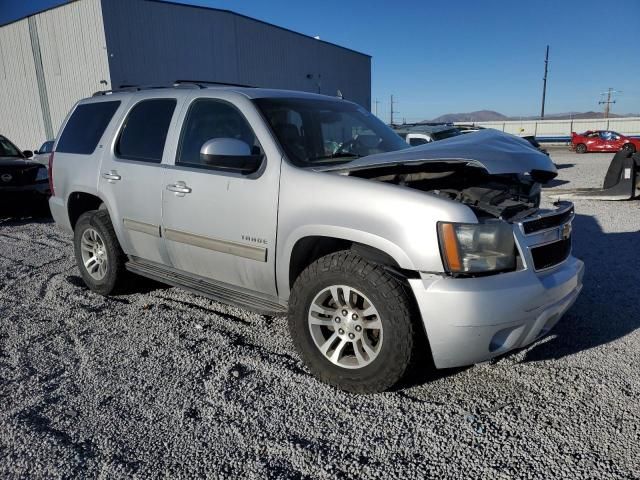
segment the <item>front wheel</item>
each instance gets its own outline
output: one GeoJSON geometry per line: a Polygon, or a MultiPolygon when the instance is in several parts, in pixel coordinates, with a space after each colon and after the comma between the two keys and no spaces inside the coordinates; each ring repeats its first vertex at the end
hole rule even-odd
{"type": "Polygon", "coordinates": [[[125,263],[126,257],[120,246],[107,210],[87,211],[79,217],[74,230],[74,250],[77,264],[85,284],[92,290],[102,295],[108,295],[114,292],[123,285],[126,274],[125,263]]]}
{"type": "Polygon", "coordinates": [[[585,144],[581,143],[577,145],[575,149],[576,153],[583,154],[587,152],[587,147],[585,144]]]}
{"type": "Polygon", "coordinates": [[[372,393],[387,390],[399,381],[408,369],[417,340],[411,314],[411,301],[403,283],[381,265],[370,262],[350,251],[341,251],[321,258],[305,269],[294,284],[289,304],[289,327],[292,339],[301,357],[313,374],[322,381],[344,390],[359,393],[372,393]]]}

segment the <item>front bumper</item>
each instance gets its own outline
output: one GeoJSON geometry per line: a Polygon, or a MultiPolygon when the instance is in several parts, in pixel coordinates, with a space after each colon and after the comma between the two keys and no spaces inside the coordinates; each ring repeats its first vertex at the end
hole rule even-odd
{"type": "Polygon", "coordinates": [[[0,185],[0,208],[3,210],[16,210],[40,205],[45,203],[50,194],[48,182],[39,182],[30,185],[22,186],[4,186],[0,185]]]}
{"type": "Polygon", "coordinates": [[[455,278],[424,274],[418,279],[410,279],[409,283],[416,299],[430,344],[435,366],[439,368],[458,367],[482,362],[514,349],[526,346],[550,331],[575,301],[582,288],[584,265],[582,261],[571,256],[560,265],[542,274],[527,270],[477,278],[455,278]]]}

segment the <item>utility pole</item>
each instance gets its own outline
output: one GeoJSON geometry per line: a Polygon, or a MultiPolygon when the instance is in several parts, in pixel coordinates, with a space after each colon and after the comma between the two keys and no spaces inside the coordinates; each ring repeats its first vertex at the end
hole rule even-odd
{"type": "Polygon", "coordinates": [[[540,118],[544,120],[545,110],[546,91],[547,81],[548,66],[549,56],[549,44],[546,48],[545,63],[543,82],[543,87],[542,100],[541,113],[540,118]]]}
{"type": "Polygon", "coordinates": [[[394,109],[394,98],[393,94],[391,94],[390,99],[390,124],[393,125],[394,125],[394,113],[400,113],[396,111],[394,109]]]}
{"type": "Polygon", "coordinates": [[[610,105],[616,103],[615,99],[612,100],[612,97],[616,94],[622,93],[621,91],[617,91],[610,87],[607,92],[600,93],[602,99],[606,94],[606,100],[602,100],[597,103],[605,105],[604,110],[604,118],[607,119],[609,118],[610,110],[610,105]]]}
{"type": "Polygon", "coordinates": [[[378,106],[380,103],[380,101],[376,99],[374,102],[375,108],[375,116],[378,116],[378,106]]]}

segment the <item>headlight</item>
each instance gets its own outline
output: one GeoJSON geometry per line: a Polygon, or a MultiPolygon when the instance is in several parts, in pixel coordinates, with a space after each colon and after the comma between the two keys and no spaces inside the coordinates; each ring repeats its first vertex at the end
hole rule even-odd
{"type": "Polygon", "coordinates": [[[469,224],[438,222],[438,230],[441,253],[446,270],[452,273],[482,273],[515,270],[516,264],[516,249],[511,225],[501,222],[478,224],[469,224]]]}
{"type": "Polygon", "coordinates": [[[39,168],[36,177],[35,181],[37,182],[42,181],[47,181],[48,179],[48,173],[47,168],[39,168]]]}

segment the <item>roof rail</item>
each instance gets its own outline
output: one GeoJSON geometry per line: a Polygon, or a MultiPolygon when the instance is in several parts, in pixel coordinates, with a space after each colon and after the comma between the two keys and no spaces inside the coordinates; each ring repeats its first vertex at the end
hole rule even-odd
{"type": "Polygon", "coordinates": [[[175,80],[173,84],[174,87],[185,85],[194,85],[202,89],[212,85],[225,86],[239,87],[248,88],[256,88],[255,86],[251,85],[242,84],[225,82],[212,81],[202,80],[175,80]]]}
{"type": "Polygon", "coordinates": [[[250,85],[200,80],[177,80],[171,85],[129,85],[123,84],[118,87],[113,89],[97,91],[92,94],[93,97],[107,95],[122,92],[132,92],[151,89],[157,89],[177,87],[187,87],[203,89],[213,85],[224,86],[228,86],[248,88],[257,88],[250,85]]]}
{"type": "Polygon", "coordinates": [[[122,92],[132,92],[151,89],[156,89],[169,88],[169,86],[163,85],[142,85],[144,86],[136,85],[128,85],[124,84],[116,88],[108,90],[97,91],[92,94],[92,96],[100,96],[105,95],[122,92]]]}

